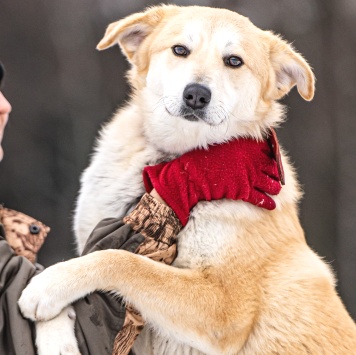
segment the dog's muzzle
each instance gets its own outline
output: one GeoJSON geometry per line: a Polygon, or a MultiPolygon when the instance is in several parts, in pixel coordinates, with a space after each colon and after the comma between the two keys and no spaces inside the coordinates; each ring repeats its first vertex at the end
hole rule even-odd
{"type": "Polygon", "coordinates": [[[211,97],[211,92],[209,88],[200,84],[196,83],[191,83],[186,86],[183,92],[183,101],[185,105],[182,109],[184,118],[191,121],[195,121],[199,119],[204,119],[205,114],[203,109],[210,103],[211,97]]]}

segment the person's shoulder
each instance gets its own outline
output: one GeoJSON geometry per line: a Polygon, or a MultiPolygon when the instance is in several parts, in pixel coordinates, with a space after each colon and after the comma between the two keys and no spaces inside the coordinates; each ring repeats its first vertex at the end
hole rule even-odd
{"type": "Polygon", "coordinates": [[[5,238],[16,254],[24,256],[33,263],[35,263],[37,254],[44,242],[50,230],[48,226],[36,219],[23,213],[7,208],[0,206],[0,220],[2,227],[0,230],[0,234],[5,238]]]}

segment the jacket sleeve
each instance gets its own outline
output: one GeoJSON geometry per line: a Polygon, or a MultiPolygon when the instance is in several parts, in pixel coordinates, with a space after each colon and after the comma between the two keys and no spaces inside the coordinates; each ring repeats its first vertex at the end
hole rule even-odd
{"type": "MultiPolygon", "coordinates": [[[[121,298],[112,293],[96,292],[82,299],[79,300],[73,304],[76,312],[76,335],[80,351],[82,355],[104,355],[111,354],[115,337],[122,327],[125,317],[126,310],[121,298]]],[[[95,228],[91,234],[83,251],[83,255],[96,251],[108,249],[122,249],[130,252],[134,252],[144,239],[142,235],[135,232],[129,225],[125,225],[121,219],[109,218],[101,221],[95,228]]]]}
{"type": "MultiPolygon", "coordinates": [[[[34,323],[22,317],[17,302],[22,292],[33,276],[41,271],[41,266],[32,264],[28,259],[22,256],[17,256],[5,238],[5,231],[0,223],[0,304],[1,308],[0,321],[0,355],[35,355],[35,328],[34,323]]],[[[121,329],[125,316],[125,308],[121,301],[118,297],[108,293],[97,292],[77,301],[74,305],[76,312],[76,335],[82,355],[103,355],[110,354],[116,334],[121,329]]],[[[84,254],[103,249],[122,249],[133,252],[143,240],[143,236],[134,232],[130,226],[124,224],[120,219],[107,219],[100,222],[91,235],[86,246],[84,254]]]]}
{"type": "Polygon", "coordinates": [[[28,260],[22,256],[17,256],[7,242],[4,236],[5,234],[2,225],[0,225],[0,305],[1,309],[0,320],[0,354],[17,355],[35,355],[34,340],[34,328],[31,322],[22,317],[17,303],[22,291],[26,286],[29,281],[39,270],[28,260]]]}

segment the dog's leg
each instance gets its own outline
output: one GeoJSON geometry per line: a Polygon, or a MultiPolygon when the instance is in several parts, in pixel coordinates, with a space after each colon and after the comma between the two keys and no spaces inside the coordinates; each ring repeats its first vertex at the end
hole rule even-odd
{"type": "Polygon", "coordinates": [[[67,307],[56,317],[48,321],[38,322],[36,324],[36,343],[39,355],[80,355],[74,331],[75,315],[74,309],[71,307],[67,307]]]}
{"type": "MultiPolygon", "coordinates": [[[[236,350],[242,346],[250,329],[254,312],[250,307],[253,307],[255,295],[249,293],[247,298],[236,302],[239,293],[232,294],[229,284],[225,284],[224,279],[228,280],[229,270],[223,274],[225,279],[217,278],[208,270],[195,270],[174,268],[122,250],[106,250],[92,253],[85,256],[60,263],[50,267],[34,278],[23,292],[19,301],[20,307],[25,317],[35,320],[44,320],[52,318],[62,310],[65,306],[86,295],[97,290],[114,290],[118,292],[136,307],[148,321],[166,333],[180,341],[201,349],[216,348],[218,353],[223,350],[228,353],[226,347],[236,350]]],[[[233,290],[236,290],[238,280],[234,280],[233,290]]],[[[246,286],[245,279],[240,288],[246,286]]]]}

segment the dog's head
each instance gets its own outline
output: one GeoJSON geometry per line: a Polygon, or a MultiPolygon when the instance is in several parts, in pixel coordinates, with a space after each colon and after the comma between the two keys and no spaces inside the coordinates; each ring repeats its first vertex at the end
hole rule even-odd
{"type": "Polygon", "coordinates": [[[232,11],[195,6],[191,7],[180,7],[171,5],[151,8],[142,13],[135,14],[110,25],[97,48],[103,50],[118,43],[132,65],[129,77],[134,90],[135,97],[145,116],[145,133],[159,148],[171,153],[182,153],[195,147],[224,141],[236,136],[250,136],[261,138],[267,129],[278,124],[282,117],[282,110],[277,101],[285,95],[296,85],[301,96],[306,100],[312,100],[314,93],[314,76],[307,62],[284,40],[270,32],[261,30],[253,25],[248,19],[232,11]]]}

